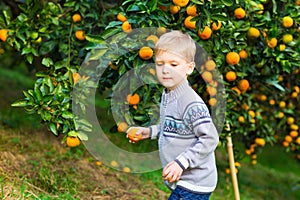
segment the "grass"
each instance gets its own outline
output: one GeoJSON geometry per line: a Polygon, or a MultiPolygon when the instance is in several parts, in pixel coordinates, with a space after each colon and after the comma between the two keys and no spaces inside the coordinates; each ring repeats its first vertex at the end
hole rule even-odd
{"type": "MultiPolygon", "coordinates": [[[[33,83],[31,75],[25,73],[23,69],[11,71],[0,67],[0,91],[7,96],[1,100],[0,114],[0,199],[63,199],[68,200],[85,199],[166,199],[169,192],[162,183],[161,170],[140,174],[129,174],[114,170],[106,166],[95,164],[95,160],[82,144],[79,148],[70,149],[60,142],[61,138],[53,135],[41,124],[38,116],[25,114],[22,109],[10,107],[11,102],[22,96],[22,90],[31,87],[33,83]]],[[[238,174],[240,196],[242,200],[276,200],[286,199],[293,200],[300,199],[300,163],[278,146],[266,146],[258,156],[258,162],[257,166],[252,166],[248,158],[244,158],[240,161],[242,165],[238,174]]],[[[219,180],[217,188],[210,199],[214,200],[233,199],[233,194],[231,178],[225,171],[228,166],[227,156],[225,148],[220,147],[217,151],[217,162],[219,173],[219,180]]],[[[107,135],[116,145],[129,151],[146,151],[150,149],[146,145],[129,145],[125,137],[116,132],[116,127],[111,118],[106,116],[100,120],[105,126],[107,135]]],[[[106,108],[104,99],[98,99],[96,103],[100,112],[104,112],[106,108]]],[[[156,143],[148,142],[155,148],[156,143]]]]}

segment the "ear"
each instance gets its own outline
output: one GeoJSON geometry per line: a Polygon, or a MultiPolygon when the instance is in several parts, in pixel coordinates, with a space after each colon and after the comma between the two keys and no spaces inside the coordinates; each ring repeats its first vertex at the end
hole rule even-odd
{"type": "Polygon", "coordinates": [[[195,66],[195,62],[190,62],[188,66],[187,73],[187,75],[193,74],[192,73],[194,70],[195,66]]]}

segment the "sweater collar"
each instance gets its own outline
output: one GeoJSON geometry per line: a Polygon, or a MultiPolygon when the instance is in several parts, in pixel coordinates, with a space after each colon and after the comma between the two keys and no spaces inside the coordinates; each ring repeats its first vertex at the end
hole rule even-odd
{"type": "Polygon", "coordinates": [[[167,88],[164,89],[163,94],[167,100],[172,101],[176,99],[184,93],[186,92],[189,87],[189,83],[188,80],[185,80],[177,86],[174,90],[168,91],[167,92],[167,88]]]}

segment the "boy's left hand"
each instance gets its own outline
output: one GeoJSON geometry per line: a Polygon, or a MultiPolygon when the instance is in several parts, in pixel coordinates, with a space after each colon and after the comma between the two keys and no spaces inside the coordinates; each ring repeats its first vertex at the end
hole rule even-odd
{"type": "Polygon", "coordinates": [[[171,182],[175,182],[179,180],[182,174],[183,170],[179,165],[177,162],[173,161],[171,162],[165,166],[163,170],[162,175],[164,179],[171,183],[171,182]]]}

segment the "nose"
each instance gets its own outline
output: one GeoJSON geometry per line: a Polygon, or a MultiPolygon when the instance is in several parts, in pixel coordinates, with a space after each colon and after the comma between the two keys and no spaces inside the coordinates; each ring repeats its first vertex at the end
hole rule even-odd
{"type": "Polygon", "coordinates": [[[169,73],[169,67],[165,65],[163,65],[162,68],[162,73],[164,74],[169,73]]]}

